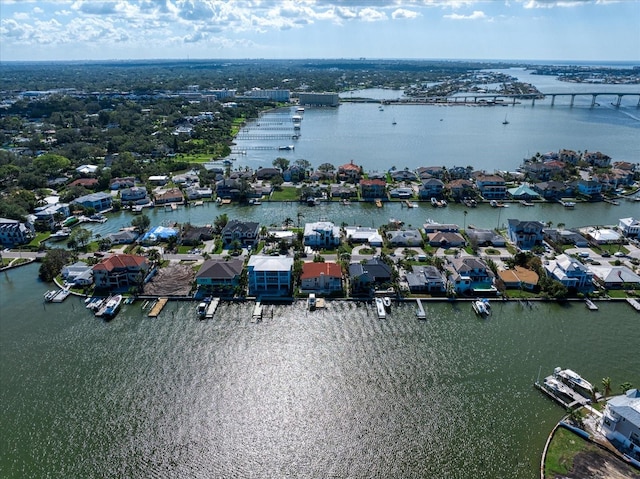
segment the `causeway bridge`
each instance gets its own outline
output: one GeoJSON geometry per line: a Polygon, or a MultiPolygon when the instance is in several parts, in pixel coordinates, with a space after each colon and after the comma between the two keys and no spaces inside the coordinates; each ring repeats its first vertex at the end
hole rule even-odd
{"type": "Polygon", "coordinates": [[[551,106],[555,106],[556,97],[570,97],[569,107],[574,107],[575,97],[591,97],[591,107],[599,106],[598,98],[611,97],[611,104],[616,107],[620,107],[623,97],[638,97],[636,107],[640,107],[640,92],[602,92],[566,92],[505,94],[497,93],[461,93],[449,96],[413,97],[401,98],[394,100],[381,100],[365,98],[343,99],[340,101],[393,104],[442,104],[453,105],[457,104],[464,105],[488,105],[515,104],[524,101],[531,101],[532,107],[536,102],[551,97],[551,106]]]}

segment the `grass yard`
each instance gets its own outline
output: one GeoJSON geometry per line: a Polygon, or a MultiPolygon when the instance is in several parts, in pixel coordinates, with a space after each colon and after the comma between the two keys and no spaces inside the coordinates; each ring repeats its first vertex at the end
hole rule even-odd
{"type": "Polygon", "coordinates": [[[299,189],[295,187],[287,186],[283,186],[278,190],[274,190],[271,195],[271,201],[299,201],[299,189]]]}

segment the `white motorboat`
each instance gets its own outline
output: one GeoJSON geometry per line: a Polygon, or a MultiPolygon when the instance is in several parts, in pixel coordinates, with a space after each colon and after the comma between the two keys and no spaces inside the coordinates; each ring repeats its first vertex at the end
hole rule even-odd
{"type": "Polygon", "coordinates": [[[117,313],[119,309],[123,299],[122,295],[116,295],[110,298],[105,307],[103,315],[106,317],[110,318],[114,317],[117,313]]]}
{"type": "Polygon", "coordinates": [[[379,319],[383,319],[386,318],[386,313],[384,305],[382,298],[375,298],[375,302],[377,313],[379,319]]]}
{"type": "Polygon", "coordinates": [[[308,308],[310,311],[314,310],[316,307],[316,298],[315,293],[310,293],[307,300],[308,308]]]}
{"type": "Polygon", "coordinates": [[[594,393],[594,388],[592,384],[583,378],[577,373],[570,369],[563,369],[559,367],[555,367],[553,376],[575,391],[582,395],[590,398],[594,393]]]}
{"type": "Polygon", "coordinates": [[[491,308],[488,299],[479,299],[472,302],[472,307],[476,314],[480,316],[488,316],[491,312],[491,308]]]}
{"type": "Polygon", "coordinates": [[[387,311],[390,310],[391,305],[391,301],[390,297],[383,297],[382,300],[383,305],[387,311]]]}
{"type": "Polygon", "coordinates": [[[197,312],[199,319],[204,319],[207,311],[208,306],[207,302],[204,301],[199,303],[197,308],[197,312]]]}

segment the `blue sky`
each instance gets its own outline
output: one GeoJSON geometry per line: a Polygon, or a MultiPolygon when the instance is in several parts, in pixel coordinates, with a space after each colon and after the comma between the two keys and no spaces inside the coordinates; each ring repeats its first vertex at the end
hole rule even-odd
{"type": "Polygon", "coordinates": [[[232,0],[54,0],[48,1],[0,0],[0,60],[77,60],[187,58],[383,58],[615,61],[640,61],[640,0],[232,0]]]}

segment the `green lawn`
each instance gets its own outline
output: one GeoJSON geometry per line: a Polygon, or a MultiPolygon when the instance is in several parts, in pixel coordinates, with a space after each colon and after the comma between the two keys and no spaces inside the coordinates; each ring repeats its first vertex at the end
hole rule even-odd
{"type": "Polygon", "coordinates": [[[573,463],[573,458],[579,453],[595,447],[580,437],[564,428],[560,427],[556,431],[547,451],[545,466],[545,478],[551,478],[565,475],[572,469],[573,463]]]}
{"type": "Polygon", "coordinates": [[[283,186],[278,190],[274,190],[271,195],[271,201],[298,201],[300,193],[298,188],[289,186],[283,186]]]}

